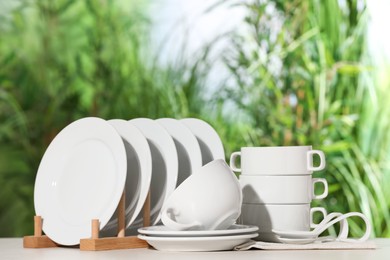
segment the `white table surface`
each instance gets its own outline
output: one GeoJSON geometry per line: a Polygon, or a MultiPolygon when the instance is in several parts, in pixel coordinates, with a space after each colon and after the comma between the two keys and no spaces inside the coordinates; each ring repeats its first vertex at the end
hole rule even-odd
{"type": "Polygon", "coordinates": [[[313,250],[281,251],[256,250],[244,251],[201,252],[169,252],[159,251],[152,249],[135,249],[123,250],[101,251],[94,252],[88,251],[81,251],[76,248],[57,248],[35,249],[27,249],[23,248],[23,242],[21,238],[0,238],[0,260],[17,259],[40,259],[38,260],[51,259],[60,260],[64,259],[68,260],[89,259],[125,259],[129,260],[138,259],[156,259],[160,260],[191,259],[201,260],[212,259],[222,259],[227,260],[232,259],[236,260],[241,259],[254,259],[259,260],[276,259],[303,260],[308,259],[323,260],[334,260],[338,259],[349,260],[365,260],[369,259],[380,260],[390,259],[390,239],[373,239],[378,247],[377,249],[363,250],[313,250]]]}

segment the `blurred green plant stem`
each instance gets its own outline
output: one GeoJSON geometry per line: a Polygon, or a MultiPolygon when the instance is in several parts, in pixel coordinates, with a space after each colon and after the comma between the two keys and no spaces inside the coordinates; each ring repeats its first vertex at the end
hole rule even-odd
{"type": "MultiPolygon", "coordinates": [[[[323,205],[329,212],[361,211],[368,216],[373,226],[375,236],[390,236],[390,223],[389,206],[390,202],[389,189],[389,129],[390,125],[388,77],[382,82],[376,80],[374,67],[367,49],[366,36],[368,17],[364,2],[351,0],[306,1],[302,0],[287,1],[267,0],[243,4],[249,12],[245,20],[249,35],[232,37],[232,49],[226,57],[226,62],[230,69],[234,82],[226,92],[229,99],[233,100],[248,129],[244,134],[247,144],[257,146],[292,145],[313,145],[315,149],[322,149],[327,155],[327,167],[325,171],[313,175],[325,177],[329,183],[330,194],[327,198],[313,205],[323,205]]],[[[351,222],[351,234],[354,236],[362,234],[362,223],[351,222]]]]}

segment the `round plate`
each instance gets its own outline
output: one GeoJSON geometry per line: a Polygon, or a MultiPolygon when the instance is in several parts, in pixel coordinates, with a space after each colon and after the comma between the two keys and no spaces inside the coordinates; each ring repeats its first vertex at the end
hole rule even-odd
{"type": "Polygon", "coordinates": [[[177,186],[179,186],[182,182],[199,168],[202,166],[202,160],[201,151],[198,143],[196,138],[189,129],[177,120],[172,118],[163,118],[155,120],[166,129],[173,139],[175,143],[177,151],[179,163],[178,177],[177,186]]]}
{"type": "Polygon", "coordinates": [[[236,246],[244,243],[248,241],[252,238],[259,236],[256,232],[251,234],[249,234],[230,236],[222,236],[200,237],[157,237],[141,235],[137,237],[145,241],[156,249],[164,251],[213,251],[232,250],[236,246]]]}
{"type": "MultiPolygon", "coordinates": [[[[159,213],[164,202],[167,198],[174,190],[176,186],[178,174],[178,158],[176,148],[173,139],[165,129],[152,119],[142,118],[138,118],[129,121],[141,131],[148,141],[152,156],[152,175],[150,191],[151,189],[151,221],[152,225],[157,224],[160,219],[159,213]]],[[[135,226],[142,224],[142,216],[139,216],[136,221],[135,226]]]]}
{"type": "Polygon", "coordinates": [[[204,230],[182,231],[175,231],[171,230],[165,226],[162,225],[139,228],[138,231],[141,234],[153,236],[166,237],[188,237],[211,236],[234,235],[239,234],[252,233],[258,231],[258,226],[241,225],[235,224],[225,230],[204,230]]]}
{"type": "Polygon", "coordinates": [[[105,226],[113,214],[119,202],[126,180],[126,152],[121,137],[111,125],[103,119],[95,118],[85,118],[76,121],[65,127],[53,140],[47,149],[40,163],[35,183],[34,194],[34,203],[36,214],[43,217],[43,230],[50,239],[61,245],[78,245],[81,238],[87,238],[91,236],[91,219],[99,219],[101,229],[105,226]]]}
{"type": "MultiPolygon", "coordinates": [[[[126,217],[126,227],[129,227],[134,221],[140,212],[143,206],[149,190],[152,172],[152,162],[150,149],[147,140],[137,127],[125,120],[117,119],[107,121],[116,129],[116,130],[121,136],[125,146],[127,157],[127,175],[125,187],[125,191],[126,195],[125,199],[126,207],[125,213],[126,217]]],[[[117,215],[115,213],[103,230],[103,235],[108,235],[112,236],[117,234],[117,215]]]]}
{"type": "Polygon", "coordinates": [[[209,124],[202,120],[194,118],[186,118],[179,121],[189,128],[191,132],[195,135],[199,143],[201,149],[202,155],[202,164],[204,165],[213,160],[220,159],[225,160],[225,155],[223,145],[221,140],[217,132],[209,124]]]}

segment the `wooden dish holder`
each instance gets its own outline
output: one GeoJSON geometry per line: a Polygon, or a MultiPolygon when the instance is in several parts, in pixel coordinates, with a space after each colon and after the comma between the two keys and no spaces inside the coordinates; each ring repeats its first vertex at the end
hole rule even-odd
{"type": "MultiPolygon", "coordinates": [[[[118,215],[118,233],[116,237],[109,237],[99,238],[99,227],[100,223],[98,219],[91,219],[91,238],[80,239],[80,250],[89,251],[111,250],[120,249],[148,248],[147,242],[138,238],[137,236],[125,236],[125,231],[126,227],[125,222],[125,192],[123,192],[117,209],[118,215]]],[[[45,248],[58,247],[62,246],[53,241],[45,235],[42,235],[42,220],[41,216],[34,216],[34,236],[25,236],[23,239],[23,248],[45,248]]],[[[143,206],[143,227],[150,226],[150,190],[143,206]]]]}

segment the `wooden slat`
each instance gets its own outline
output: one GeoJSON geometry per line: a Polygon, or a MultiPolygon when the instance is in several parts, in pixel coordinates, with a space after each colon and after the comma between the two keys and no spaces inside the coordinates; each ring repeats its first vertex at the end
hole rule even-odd
{"type": "Polygon", "coordinates": [[[151,208],[151,193],[149,189],[149,191],[143,207],[143,226],[146,227],[151,225],[150,206],[151,208]]]}
{"type": "Polygon", "coordinates": [[[121,198],[118,205],[118,232],[117,236],[120,237],[125,237],[125,230],[126,226],[125,221],[125,191],[123,191],[121,198]]]}
{"type": "Polygon", "coordinates": [[[35,237],[39,237],[42,236],[42,220],[41,216],[34,216],[34,235],[35,237]]]}
{"type": "Polygon", "coordinates": [[[91,238],[94,239],[98,239],[99,237],[100,223],[98,219],[92,219],[91,226],[91,238]]]}
{"type": "Polygon", "coordinates": [[[38,237],[34,236],[25,236],[23,239],[23,247],[26,248],[43,248],[58,247],[58,245],[45,235],[42,235],[38,237]]]}
{"type": "Polygon", "coordinates": [[[95,239],[80,239],[80,250],[87,251],[113,250],[120,249],[146,248],[148,248],[148,245],[146,241],[140,239],[135,236],[129,236],[125,237],[111,237],[95,239]]]}

